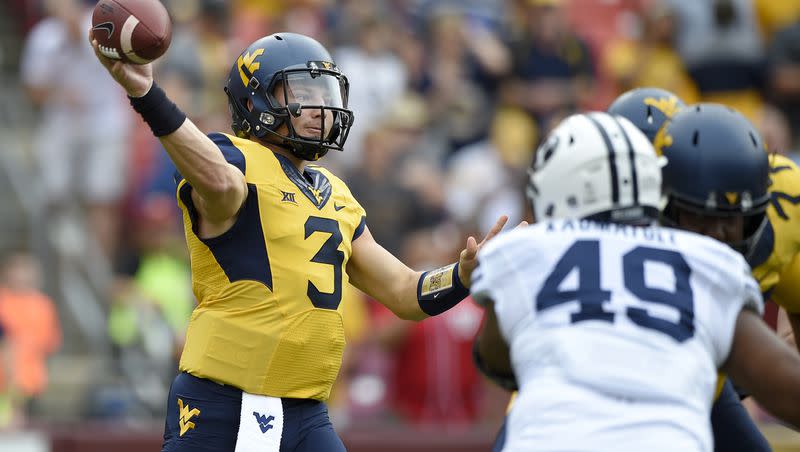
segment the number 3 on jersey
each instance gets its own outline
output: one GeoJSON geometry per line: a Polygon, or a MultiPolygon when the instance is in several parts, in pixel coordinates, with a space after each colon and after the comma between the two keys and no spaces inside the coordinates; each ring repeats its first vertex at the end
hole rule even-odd
{"type": "Polygon", "coordinates": [[[338,249],[343,239],[340,231],[338,222],[332,219],[310,216],[305,223],[305,239],[309,238],[315,232],[329,233],[330,236],[312,258],[311,262],[330,265],[333,267],[334,289],[332,293],[321,292],[312,281],[308,281],[307,295],[315,307],[326,309],[337,309],[341,301],[342,295],[342,266],[344,259],[344,252],[338,249]]]}
{"type": "MultiPolygon", "coordinates": [[[[644,309],[631,306],[627,307],[625,313],[633,322],[642,327],[652,329],[668,335],[681,343],[694,335],[694,301],[690,281],[691,269],[682,255],[675,251],[639,246],[622,256],[622,271],[624,287],[642,301],[660,304],[678,309],[679,319],[675,322],[652,316],[644,309]],[[663,264],[671,268],[674,276],[674,292],[647,286],[645,276],[646,269],[645,265],[647,261],[663,264]]],[[[603,309],[603,303],[611,300],[611,291],[602,289],[600,283],[600,249],[598,240],[578,240],[561,257],[552,272],[548,276],[536,298],[536,311],[542,311],[564,303],[577,300],[580,304],[580,310],[570,316],[573,323],[590,320],[613,322],[615,313],[603,309]],[[558,287],[574,269],[578,271],[578,286],[576,290],[562,290],[558,287]]]]}

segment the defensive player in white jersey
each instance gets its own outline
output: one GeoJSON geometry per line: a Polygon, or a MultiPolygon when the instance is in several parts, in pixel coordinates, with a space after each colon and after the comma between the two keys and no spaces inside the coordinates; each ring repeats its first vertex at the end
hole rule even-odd
{"type": "Polygon", "coordinates": [[[487,306],[487,319],[477,339],[477,357],[482,370],[520,390],[508,419],[505,451],[712,451],[713,445],[709,419],[718,368],[730,372],[774,415],[800,426],[800,357],[769,330],[759,317],[763,305],[759,288],[742,256],[724,243],[694,233],[656,226],[661,196],[661,163],[648,139],[627,120],[600,112],[566,118],[552,133],[536,153],[527,191],[538,224],[504,234],[480,252],[472,289],[474,297],[487,306]]]}

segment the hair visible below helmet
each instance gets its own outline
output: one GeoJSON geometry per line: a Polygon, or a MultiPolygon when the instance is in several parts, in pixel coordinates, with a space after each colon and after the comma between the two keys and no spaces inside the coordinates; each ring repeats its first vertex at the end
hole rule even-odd
{"type": "Polygon", "coordinates": [[[293,33],[277,33],[262,38],[254,42],[237,58],[232,67],[225,88],[232,117],[232,128],[237,137],[254,137],[286,147],[297,157],[306,160],[317,160],[332,149],[341,151],[353,122],[353,112],[347,108],[349,85],[346,77],[339,71],[325,47],[310,37],[293,33]],[[303,137],[296,132],[290,119],[291,115],[298,118],[305,109],[319,109],[323,120],[322,129],[330,131],[327,136],[303,137]],[[299,86],[311,86],[324,93],[322,104],[289,102],[299,86]],[[286,135],[276,132],[283,124],[289,129],[286,135]],[[324,124],[326,112],[331,113],[332,124],[324,124]]]}
{"type": "Polygon", "coordinates": [[[726,106],[708,103],[689,106],[676,115],[667,125],[664,132],[669,138],[660,150],[667,162],[663,169],[664,193],[667,203],[663,213],[663,222],[676,224],[680,208],[699,214],[718,216],[743,216],[745,220],[744,240],[740,243],[729,243],[748,258],[754,245],[766,224],[765,212],[770,200],[768,191],[769,177],[769,160],[762,138],[753,125],[743,115],[726,106]]]}
{"type": "Polygon", "coordinates": [[[622,94],[614,100],[607,110],[609,114],[622,116],[630,121],[646,135],[651,142],[655,142],[657,134],[664,124],[680,110],[686,106],[684,102],[674,94],[666,90],[658,88],[647,87],[633,89],[622,94]]]}
{"type": "Polygon", "coordinates": [[[661,195],[661,179],[660,162],[651,143],[644,134],[625,118],[599,112],[573,115],[565,119],[552,131],[544,142],[537,150],[530,170],[526,193],[531,203],[537,221],[558,218],[585,218],[601,221],[635,224],[646,224],[657,220],[661,195]]]}

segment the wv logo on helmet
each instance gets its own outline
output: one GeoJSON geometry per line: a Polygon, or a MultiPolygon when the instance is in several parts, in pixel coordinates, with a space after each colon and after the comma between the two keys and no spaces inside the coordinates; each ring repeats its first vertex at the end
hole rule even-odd
{"type": "Polygon", "coordinates": [[[260,48],[251,53],[247,52],[239,56],[237,62],[237,66],[239,69],[239,73],[243,83],[246,87],[248,85],[250,78],[260,67],[260,62],[255,61],[255,59],[264,53],[264,49],[260,48]],[[249,77],[245,72],[245,68],[250,73],[249,77]]]}

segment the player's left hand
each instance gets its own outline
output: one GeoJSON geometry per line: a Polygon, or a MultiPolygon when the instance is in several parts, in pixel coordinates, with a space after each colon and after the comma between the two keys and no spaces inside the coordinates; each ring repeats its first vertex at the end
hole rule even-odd
{"type": "MultiPolygon", "coordinates": [[[[473,236],[468,236],[466,248],[460,252],[459,263],[459,278],[462,284],[468,288],[471,286],[471,275],[477,264],[477,254],[486,242],[490,240],[500,232],[508,221],[508,217],[503,214],[479,244],[473,236]]],[[[516,227],[523,227],[528,225],[527,221],[523,221],[516,227]]]]}

